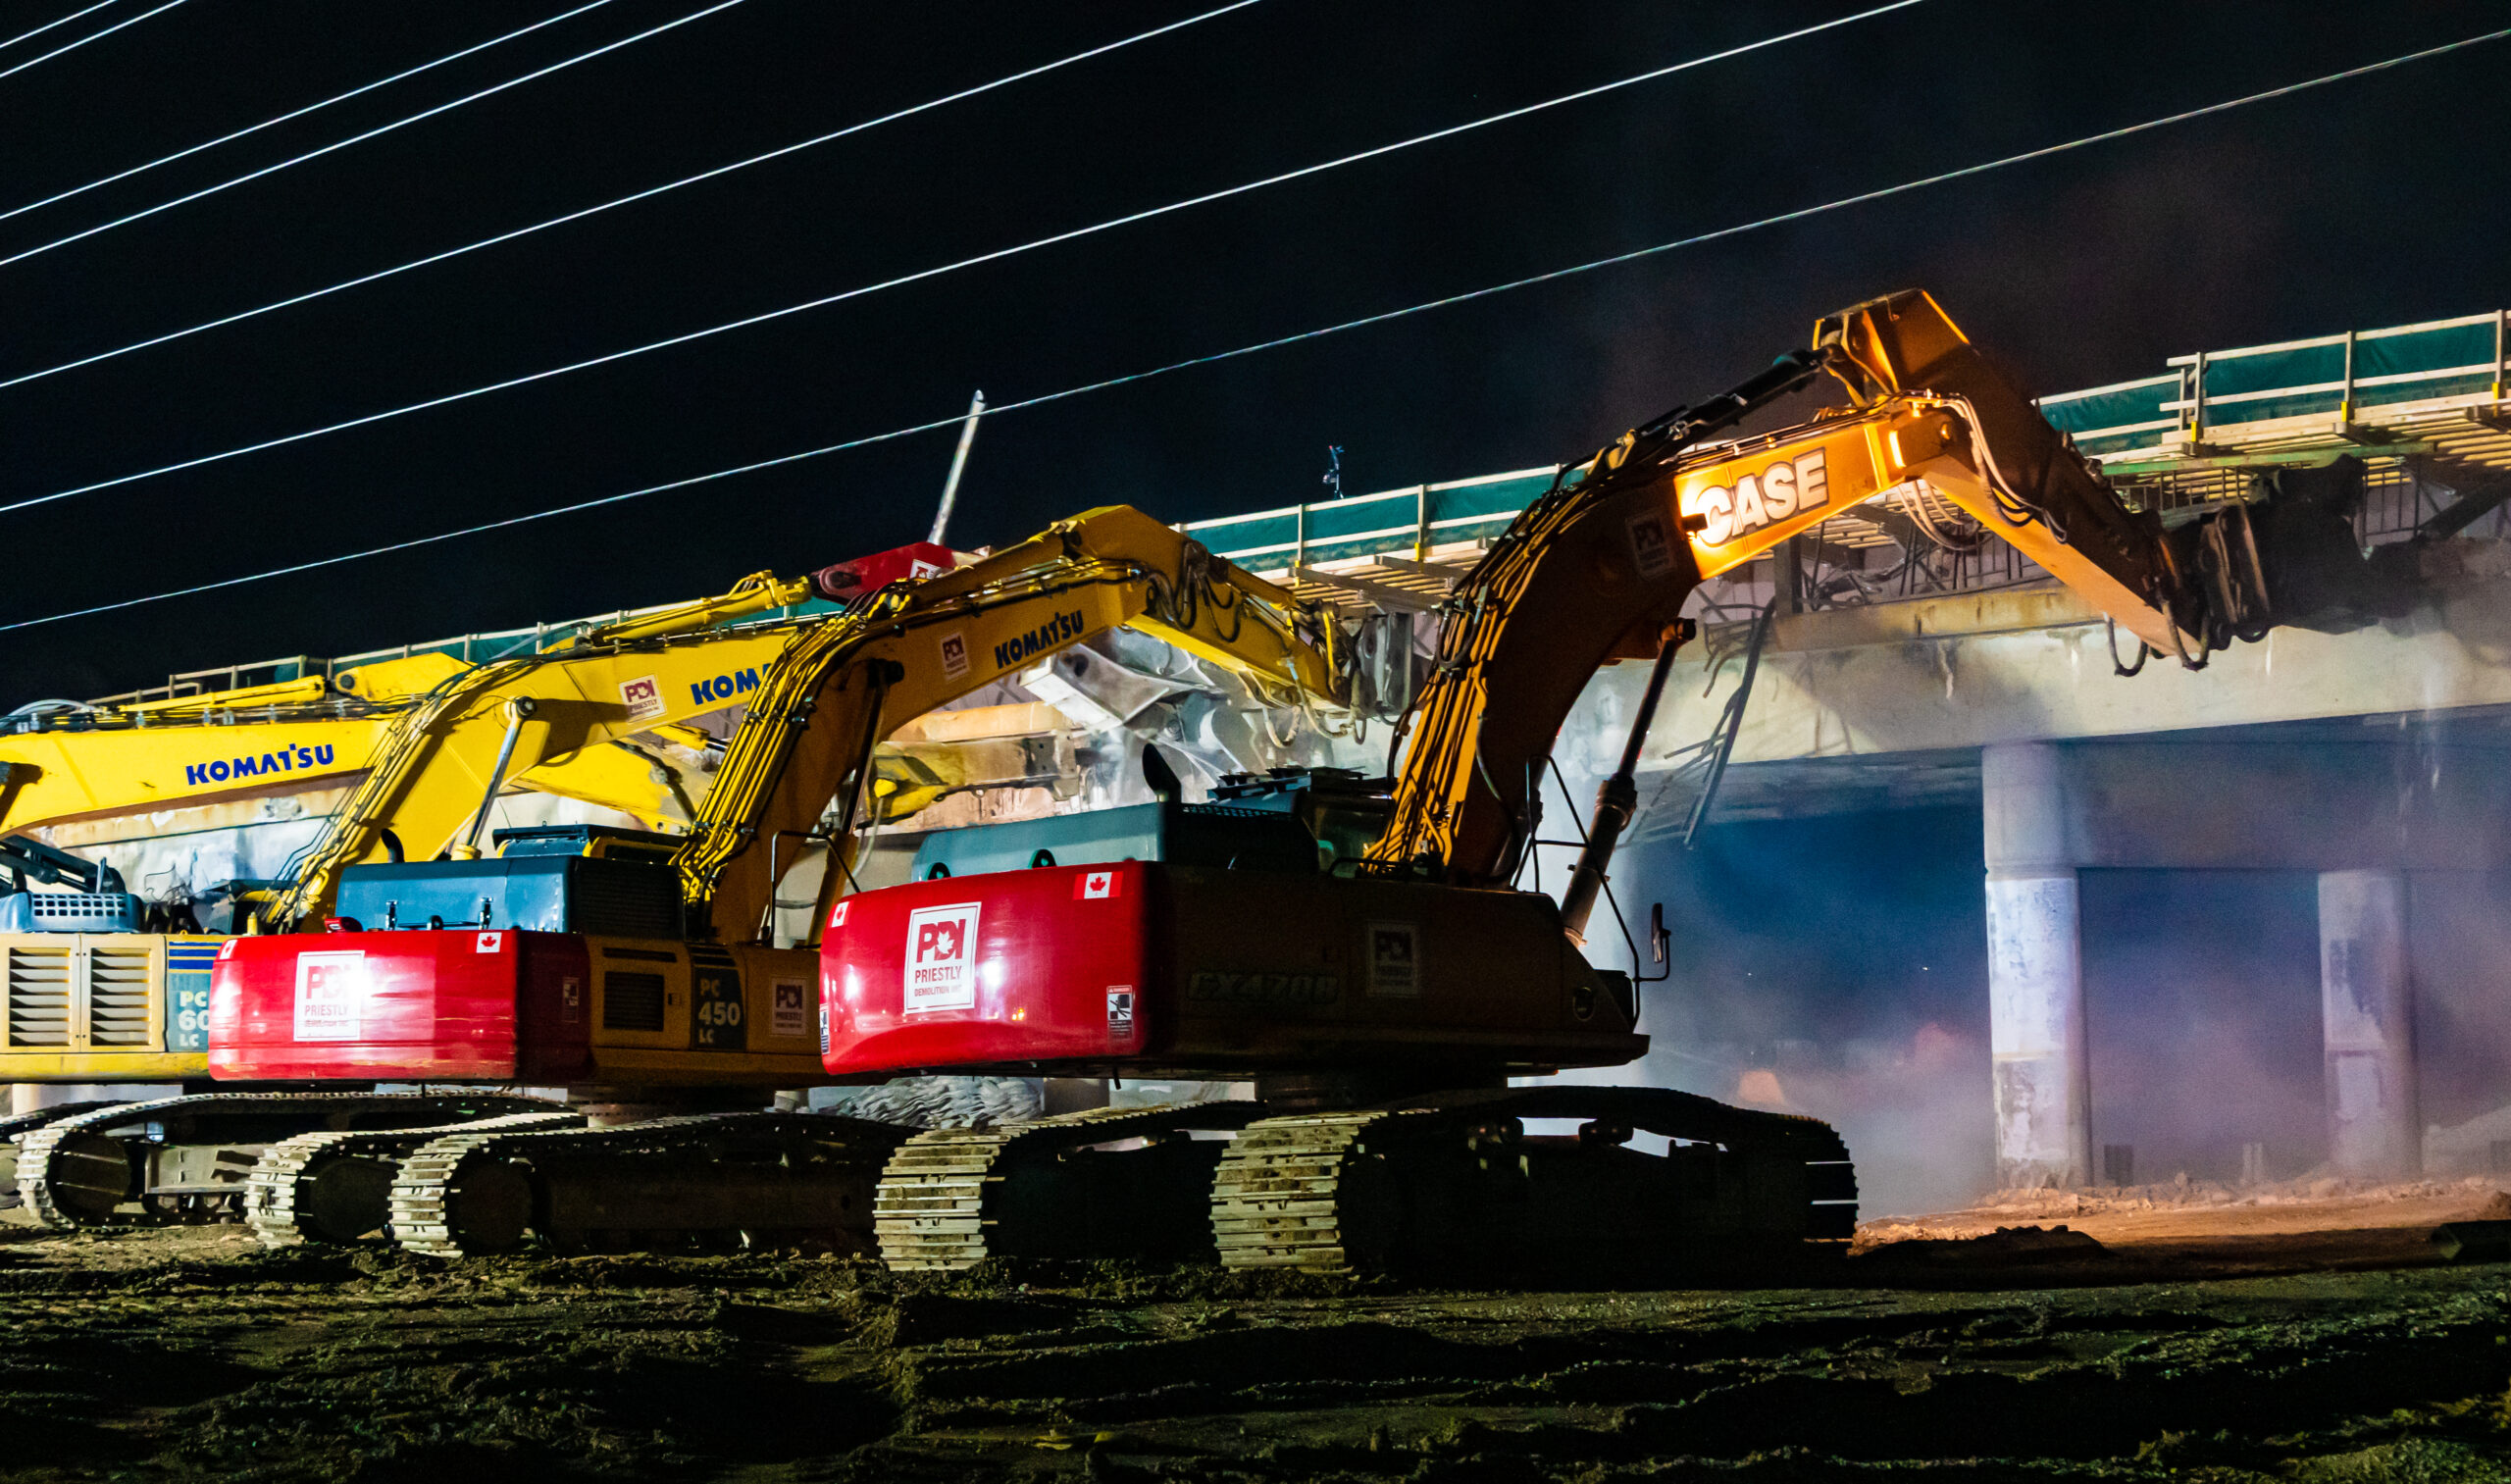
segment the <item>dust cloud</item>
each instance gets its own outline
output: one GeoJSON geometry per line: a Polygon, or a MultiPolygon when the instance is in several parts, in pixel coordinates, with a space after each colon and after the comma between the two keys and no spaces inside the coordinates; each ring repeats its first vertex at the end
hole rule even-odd
{"type": "MultiPolygon", "coordinates": [[[[1694,848],[1655,842],[1622,852],[1614,869],[1615,895],[1638,930],[1652,902],[1663,901],[1672,942],[1666,980],[1643,987],[1641,1028],[1653,1038],[1651,1053],[1631,1066],[1564,1074],[1564,1081],[1668,1086],[1727,1101],[1818,1116],[1840,1130],[1859,1165],[1862,1207],[1870,1214],[1939,1210],[1966,1204],[1993,1184],[1979,814],[1956,808],[1715,825],[1694,848]]],[[[1604,951],[1600,964],[1626,968],[1625,955],[1604,951]]]]}

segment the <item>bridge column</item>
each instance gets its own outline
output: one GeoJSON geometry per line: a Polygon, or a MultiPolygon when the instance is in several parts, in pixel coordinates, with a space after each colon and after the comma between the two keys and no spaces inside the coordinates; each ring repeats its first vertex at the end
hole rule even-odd
{"type": "Polygon", "coordinates": [[[2077,881],[2069,840],[2060,749],[2046,742],[1987,745],[1982,754],[1991,1046],[1994,1080],[1995,1146],[1999,1183],[2005,1187],[2080,1186],[2091,1180],[2088,1064],[2080,960],[2077,881]]]}
{"type": "Polygon", "coordinates": [[[2351,870],[2323,873],[2319,878],[2319,921],[2322,954],[2325,1085],[2330,1163],[2341,1173],[2372,1178],[2408,1178],[2421,1172],[2421,1137],[2412,1032],[2412,977],[2407,945],[2407,882],[2402,871],[2351,870]]]}

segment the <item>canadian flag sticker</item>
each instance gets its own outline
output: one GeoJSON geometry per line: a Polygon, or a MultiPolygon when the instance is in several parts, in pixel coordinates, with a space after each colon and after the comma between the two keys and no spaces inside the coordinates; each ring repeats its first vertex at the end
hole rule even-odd
{"type": "Polygon", "coordinates": [[[1086,871],[1076,878],[1075,899],[1093,899],[1113,897],[1119,895],[1120,879],[1119,874],[1111,870],[1086,871]]]}

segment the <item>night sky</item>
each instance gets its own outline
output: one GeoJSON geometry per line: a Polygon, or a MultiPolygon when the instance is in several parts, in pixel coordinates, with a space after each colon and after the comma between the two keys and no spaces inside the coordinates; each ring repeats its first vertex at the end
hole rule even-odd
{"type": "MultiPolygon", "coordinates": [[[[997,402],[1025,397],[1765,216],[2402,53],[2504,25],[2499,3],[2035,6],[1932,0],[1914,9],[1333,174],[547,384],[0,517],[11,569],[0,623],[207,581],[665,481],[953,414],[979,385],[997,402]]],[[[2509,42],[1727,242],[992,421],[979,440],[953,538],[998,543],[1088,505],[1126,500],[1177,521],[1316,498],[1328,444],[1342,444],[1353,491],[1560,461],[1798,344],[1818,313],[1908,284],[1926,287],[2035,392],[2150,375],[2169,354],[2491,310],[2504,302],[2509,42]]],[[[0,393],[0,495],[18,500],[685,332],[1315,161],[1865,8],[1591,0],[1576,6],[1272,0],[1098,62],[392,281],[0,393]]],[[[389,266],[1040,63],[1194,12],[1189,3],[843,5],[748,0],[672,32],[311,164],[0,270],[0,379],[389,266]]],[[[952,437],[940,432],[663,497],[223,592],[0,635],[0,703],[109,692],[208,664],[357,649],[712,592],[755,568],[803,569],[922,537],[952,437]]],[[[440,0],[192,0],[96,44],[0,81],[0,210],[422,62],[562,9],[440,0]]],[[[703,0],[620,0],[434,74],[0,226],[0,256],[258,167],[697,9],[703,0]]],[[[143,6],[125,4],[0,53],[1,67],[143,6]]],[[[77,8],[18,0],[1,35],[77,8]]]]}

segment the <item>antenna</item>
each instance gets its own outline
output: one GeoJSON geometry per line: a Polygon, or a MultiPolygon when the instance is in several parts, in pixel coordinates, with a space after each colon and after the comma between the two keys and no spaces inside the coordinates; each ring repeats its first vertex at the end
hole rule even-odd
{"type": "Polygon", "coordinates": [[[943,544],[957,491],[985,405],[981,389],[974,393],[953,457],[929,539],[933,544],[943,544]]]}

